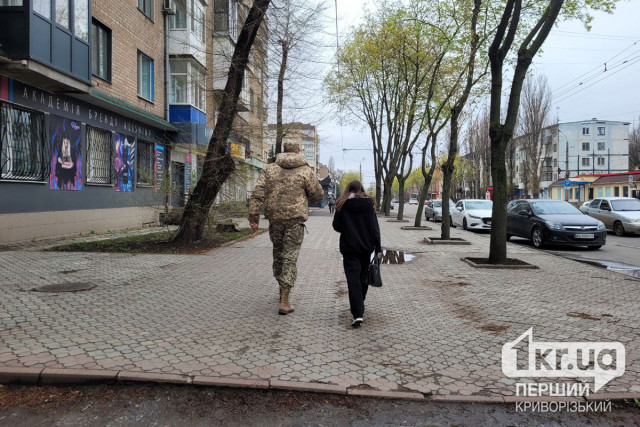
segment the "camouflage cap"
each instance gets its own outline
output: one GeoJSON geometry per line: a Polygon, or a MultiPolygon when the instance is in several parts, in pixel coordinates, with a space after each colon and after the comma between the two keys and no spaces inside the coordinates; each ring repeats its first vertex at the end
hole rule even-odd
{"type": "Polygon", "coordinates": [[[301,149],[300,144],[296,143],[298,142],[293,142],[289,141],[283,143],[283,151],[286,152],[294,152],[301,149]]]}

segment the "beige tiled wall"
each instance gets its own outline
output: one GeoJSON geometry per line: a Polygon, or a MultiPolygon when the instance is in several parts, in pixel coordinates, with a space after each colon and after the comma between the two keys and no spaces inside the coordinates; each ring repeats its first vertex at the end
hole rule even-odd
{"type": "Polygon", "coordinates": [[[67,236],[94,231],[101,232],[139,227],[151,223],[158,223],[158,210],[150,207],[130,207],[125,208],[86,210],[63,211],[11,214],[0,215],[0,244],[11,244],[30,241],[34,239],[43,239],[67,236]]]}

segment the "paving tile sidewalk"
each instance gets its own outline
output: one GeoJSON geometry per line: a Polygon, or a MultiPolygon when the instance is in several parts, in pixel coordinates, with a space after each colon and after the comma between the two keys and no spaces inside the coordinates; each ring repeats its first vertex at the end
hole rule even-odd
{"type": "Polygon", "coordinates": [[[453,230],[453,236],[471,240],[471,246],[423,245],[424,236],[438,236],[439,231],[404,231],[401,224],[380,219],[384,247],[415,254],[415,259],[403,265],[383,265],[384,287],[370,290],[363,327],[351,329],[347,293],[338,246],[338,234],[331,229],[331,218],[322,211],[314,211],[307,224],[308,230],[298,264],[298,283],[291,295],[297,311],[287,316],[277,316],[278,289],[271,273],[271,244],[267,234],[213,250],[205,255],[145,255],[86,253],[57,253],[16,250],[0,252],[0,378],[10,378],[20,367],[50,380],[82,374],[124,379],[164,379],[182,382],[260,387],[310,389],[349,393],[394,392],[397,396],[499,400],[515,394],[515,379],[506,378],[501,371],[501,347],[532,327],[535,341],[621,341],[626,347],[626,369],[624,375],[609,382],[600,392],[640,396],[640,281],[517,245],[509,245],[509,255],[539,265],[539,270],[509,270],[475,269],[460,261],[460,257],[488,255],[489,236],[453,230]],[[75,293],[42,293],[29,290],[38,285],[67,282],[89,282],[98,285],[93,290],[75,293]]]}

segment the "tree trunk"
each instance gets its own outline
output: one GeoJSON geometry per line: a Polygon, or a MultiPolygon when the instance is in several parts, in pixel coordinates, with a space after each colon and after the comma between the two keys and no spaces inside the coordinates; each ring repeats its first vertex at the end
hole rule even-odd
{"type": "Polygon", "coordinates": [[[385,216],[390,216],[390,199],[392,191],[393,175],[389,174],[391,178],[387,177],[384,181],[384,191],[383,195],[384,213],[385,216]]]}
{"type": "Polygon", "coordinates": [[[179,229],[174,239],[175,242],[187,243],[197,241],[201,239],[210,209],[222,185],[235,169],[235,162],[228,152],[227,147],[227,140],[230,133],[237,110],[237,103],[242,87],[244,74],[248,61],[249,53],[271,0],[254,0],[241,31],[232,57],[225,88],[221,103],[219,116],[207,149],[207,153],[204,161],[202,175],[186,205],[179,229]]]}
{"type": "Polygon", "coordinates": [[[276,138],[275,151],[276,155],[282,152],[282,143],[284,131],[283,130],[283,120],[282,116],[284,87],[284,80],[288,57],[288,53],[289,49],[286,41],[282,40],[280,42],[282,49],[282,53],[280,69],[279,71],[277,85],[277,107],[276,138]]]}
{"type": "Polygon", "coordinates": [[[449,201],[451,196],[452,178],[455,168],[454,164],[458,149],[458,119],[460,112],[457,108],[452,108],[451,116],[449,148],[447,160],[442,166],[443,176],[442,209],[441,239],[446,240],[450,239],[451,216],[450,213],[449,201]]]}
{"type": "Polygon", "coordinates": [[[507,259],[506,234],[507,217],[506,213],[507,199],[505,154],[506,148],[506,143],[504,135],[498,135],[495,140],[492,137],[491,150],[491,172],[493,184],[493,201],[490,246],[489,262],[493,264],[505,264],[507,259]]]}
{"type": "MultiPolygon", "coordinates": [[[[403,220],[404,208],[404,203],[398,203],[397,219],[399,220],[403,220]]],[[[405,181],[404,177],[401,176],[398,180],[399,188],[399,194],[403,194],[405,186],[405,181]]]]}

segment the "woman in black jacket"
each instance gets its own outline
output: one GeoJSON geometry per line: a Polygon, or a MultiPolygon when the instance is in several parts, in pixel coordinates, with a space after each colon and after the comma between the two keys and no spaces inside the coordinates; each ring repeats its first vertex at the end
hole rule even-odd
{"type": "Polygon", "coordinates": [[[351,313],[353,317],[352,326],[358,328],[363,321],[364,309],[364,302],[368,288],[365,278],[369,266],[371,253],[375,251],[378,258],[382,257],[380,234],[379,226],[375,212],[375,201],[371,196],[367,195],[360,181],[354,180],[349,183],[341,196],[336,203],[336,210],[332,225],[335,231],[340,232],[340,251],[343,256],[343,262],[348,288],[351,313]]]}

